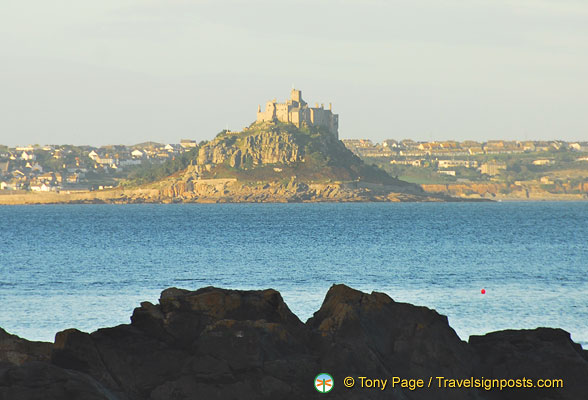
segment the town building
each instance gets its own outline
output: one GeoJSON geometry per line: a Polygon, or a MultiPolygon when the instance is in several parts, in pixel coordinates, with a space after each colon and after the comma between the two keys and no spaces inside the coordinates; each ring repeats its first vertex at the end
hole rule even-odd
{"type": "Polygon", "coordinates": [[[182,139],[180,142],[180,146],[185,149],[193,148],[197,147],[197,144],[195,140],[186,139],[182,139]]]}
{"type": "Polygon", "coordinates": [[[492,176],[499,175],[501,171],[502,170],[506,170],[506,165],[505,163],[495,162],[491,162],[487,163],[483,163],[480,168],[480,173],[492,176]]]}
{"type": "Polygon", "coordinates": [[[443,160],[438,160],[438,168],[451,168],[458,167],[471,168],[475,168],[478,166],[478,162],[474,160],[445,160],[441,159],[443,160]]]}

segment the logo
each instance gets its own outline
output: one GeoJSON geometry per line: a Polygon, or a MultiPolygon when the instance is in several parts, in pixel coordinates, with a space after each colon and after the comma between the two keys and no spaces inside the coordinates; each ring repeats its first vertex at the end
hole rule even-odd
{"type": "Polygon", "coordinates": [[[327,393],[331,391],[333,389],[334,385],[334,380],[332,376],[326,373],[321,373],[315,377],[315,380],[314,385],[316,390],[321,393],[327,393]]]}

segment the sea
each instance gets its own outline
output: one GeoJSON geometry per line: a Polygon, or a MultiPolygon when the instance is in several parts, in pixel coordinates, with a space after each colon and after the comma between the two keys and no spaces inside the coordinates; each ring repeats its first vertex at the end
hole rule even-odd
{"type": "Polygon", "coordinates": [[[498,330],[544,327],[558,327],[570,332],[573,340],[588,348],[588,202],[500,202],[492,203],[435,203],[175,204],[0,206],[0,328],[30,340],[53,341],[57,331],[73,327],[89,333],[99,328],[129,323],[133,309],[143,301],[157,302],[161,291],[171,286],[193,290],[208,286],[236,289],[278,289],[292,311],[304,322],[318,310],[330,285],[341,283],[366,292],[384,292],[396,301],[426,306],[448,317],[449,323],[462,339],[498,330]]]}

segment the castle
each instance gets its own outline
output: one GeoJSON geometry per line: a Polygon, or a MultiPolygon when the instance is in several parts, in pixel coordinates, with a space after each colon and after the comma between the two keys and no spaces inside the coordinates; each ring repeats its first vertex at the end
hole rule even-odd
{"type": "Polygon", "coordinates": [[[266,103],[265,111],[261,111],[261,107],[258,105],[257,122],[276,121],[291,123],[298,127],[304,124],[311,126],[318,126],[326,128],[338,138],[338,115],[332,113],[332,107],[330,103],[327,111],[322,104],[319,108],[318,102],[314,107],[309,107],[302,97],[301,90],[292,89],[291,94],[291,98],[284,103],[277,103],[275,99],[266,103]]]}

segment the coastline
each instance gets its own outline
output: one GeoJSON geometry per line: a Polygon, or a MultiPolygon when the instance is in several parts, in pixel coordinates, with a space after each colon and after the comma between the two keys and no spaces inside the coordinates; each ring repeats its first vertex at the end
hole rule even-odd
{"type": "MultiPolygon", "coordinates": [[[[428,193],[410,185],[398,186],[353,182],[307,183],[292,180],[285,182],[241,182],[234,179],[203,179],[199,180],[161,182],[136,188],[115,188],[96,191],[63,192],[30,192],[14,194],[0,194],[0,205],[55,204],[104,204],[169,203],[281,203],[298,202],[302,203],[323,202],[432,202],[463,201],[465,200],[437,193],[428,193]]],[[[484,199],[467,199],[467,201],[489,201],[484,199]]]]}
{"type": "MultiPolygon", "coordinates": [[[[480,193],[469,191],[467,194],[462,185],[421,185],[423,192],[404,193],[392,190],[382,185],[365,185],[359,188],[343,184],[296,184],[292,186],[271,183],[261,184],[257,187],[240,184],[231,180],[220,179],[213,182],[199,183],[200,187],[188,192],[182,186],[127,188],[117,188],[94,191],[28,192],[13,193],[0,191],[0,205],[84,204],[193,203],[279,203],[298,202],[302,203],[325,202],[479,202],[503,201],[508,202],[567,202],[588,201],[588,194],[555,194],[547,192],[517,192],[504,194],[497,191],[485,190],[480,193]]],[[[488,187],[479,185],[484,189],[488,187]]]]}
{"type": "Polygon", "coordinates": [[[498,183],[457,183],[455,184],[424,184],[420,185],[423,190],[428,193],[435,193],[465,199],[490,199],[496,201],[588,201],[588,192],[578,193],[552,193],[535,186],[525,186],[509,185],[498,183]]]}

